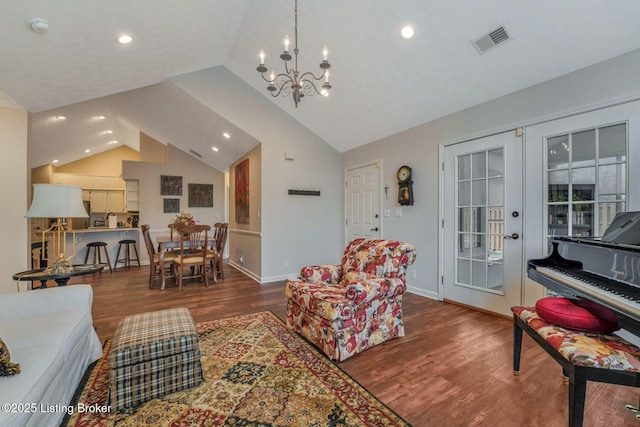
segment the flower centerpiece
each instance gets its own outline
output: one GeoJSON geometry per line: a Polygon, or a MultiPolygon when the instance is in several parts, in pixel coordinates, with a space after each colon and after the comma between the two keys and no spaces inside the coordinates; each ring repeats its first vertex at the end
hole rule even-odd
{"type": "Polygon", "coordinates": [[[196,223],[195,219],[194,219],[192,214],[186,212],[182,212],[174,218],[174,219],[168,226],[171,231],[171,236],[173,236],[173,232],[177,230],[178,226],[183,225],[195,225],[196,223]]]}

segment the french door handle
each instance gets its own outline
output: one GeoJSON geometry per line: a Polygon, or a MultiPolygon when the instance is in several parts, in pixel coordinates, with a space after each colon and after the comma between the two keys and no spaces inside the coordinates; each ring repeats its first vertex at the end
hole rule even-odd
{"type": "Polygon", "coordinates": [[[504,235],[504,239],[511,239],[516,240],[520,237],[518,233],[513,233],[510,235],[504,235]]]}
{"type": "Polygon", "coordinates": [[[376,232],[380,229],[377,227],[373,228],[371,228],[370,231],[376,231],[376,232]]]}

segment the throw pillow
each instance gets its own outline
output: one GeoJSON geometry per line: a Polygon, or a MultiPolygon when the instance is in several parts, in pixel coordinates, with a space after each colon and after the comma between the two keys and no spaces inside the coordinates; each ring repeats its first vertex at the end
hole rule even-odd
{"type": "Polygon", "coordinates": [[[550,323],[567,328],[586,332],[603,333],[611,333],[619,328],[615,313],[607,308],[596,303],[576,300],[560,297],[550,297],[537,300],[535,308],[539,317],[550,323]]]}
{"type": "Polygon", "coordinates": [[[4,342],[0,337],[0,376],[12,376],[16,374],[20,373],[20,368],[19,364],[13,363],[10,360],[10,354],[8,348],[4,342]]]}

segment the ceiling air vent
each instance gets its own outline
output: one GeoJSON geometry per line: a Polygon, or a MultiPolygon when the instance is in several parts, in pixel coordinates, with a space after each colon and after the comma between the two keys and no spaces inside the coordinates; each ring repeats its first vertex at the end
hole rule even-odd
{"type": "Polygon", "coordinates": [[[476,48],[480,54],[482,54],[495,47],[500,44],[512,39],[503,26],[501,26],[477,40],[472,43],[476,48]]]}
{"type": "Polygon", "coordinates": [[[203,157],[202,154],[201,154],[193,149],[190,149],[189,152],[193,155],[199,158],[202,158],[203,157]]]}

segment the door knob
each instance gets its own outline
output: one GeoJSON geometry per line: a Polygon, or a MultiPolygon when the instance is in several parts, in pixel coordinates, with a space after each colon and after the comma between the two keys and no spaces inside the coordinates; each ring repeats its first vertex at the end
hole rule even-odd
{"type": "Polygon", "coordinates": [[[378,227],[374,227],[376,228],[371,228],[370,231],[376,231],[377,232],[378,231],[378,227]]]}
{"type": "Polygon", "coordinates": [[[504,235],[504,239],[511,239],[516,240],[520,237],[518,233],[513,233],[510,235],[504,235]]]}

